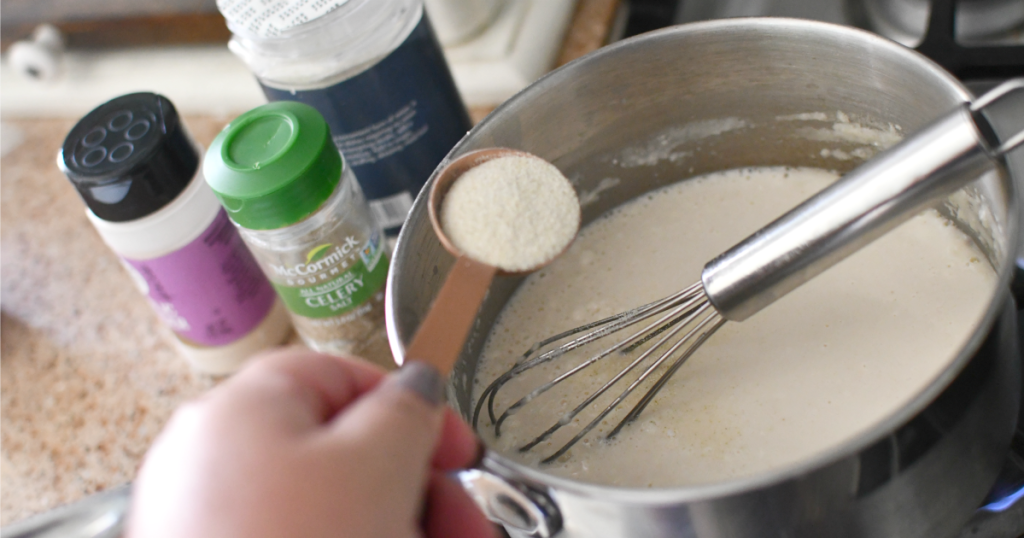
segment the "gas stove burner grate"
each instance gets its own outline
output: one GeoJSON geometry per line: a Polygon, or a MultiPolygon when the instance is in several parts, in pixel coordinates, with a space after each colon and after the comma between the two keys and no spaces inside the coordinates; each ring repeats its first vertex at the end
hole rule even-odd
{"type": "Polygon", "coordinates": [[[1024,75],[1024,45],[963,46],[955,40],[956,30],[955,12],[958,0],[932,0],[929,19],[925,36],[916,49],[962,80],[1001,79],[1024,75]]]}

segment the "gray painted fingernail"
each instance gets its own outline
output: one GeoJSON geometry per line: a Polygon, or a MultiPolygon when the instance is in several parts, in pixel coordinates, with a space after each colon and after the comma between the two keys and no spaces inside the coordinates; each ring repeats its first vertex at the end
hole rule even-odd
{"type": "Polygon", "coordinates": [[[425,363],[417,361],[409,361],[393,374],[393,384],[416,393],[432,406],[440,405],[444,400],[445,381],[435,368],[425,363]]]}

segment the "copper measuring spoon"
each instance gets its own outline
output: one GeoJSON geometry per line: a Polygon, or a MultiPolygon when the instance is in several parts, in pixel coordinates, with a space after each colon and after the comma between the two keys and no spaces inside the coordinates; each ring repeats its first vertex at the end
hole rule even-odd
{"type": "Polygon", "coordinates": [[[495,276],[524,276],[545,266],[567,250],[570,240],[559,254],[534,267],[521,271],[506,271],[485,263],[475,260],[458,249],[449,239],[441,226],[440,213],[444,198],[457,179],[472,168],[491,160],[503,157],[516,156],[541,159],[527,152],[505,148],[490,148],[469,152],[446,165],[435,179],[430,191],[428,211],[432,228],[443,246],[456,260],[405,353],[405,360],[421,361],[433,365],[444,377],[449,374],[458,358],[478,311],[495,276]]]}

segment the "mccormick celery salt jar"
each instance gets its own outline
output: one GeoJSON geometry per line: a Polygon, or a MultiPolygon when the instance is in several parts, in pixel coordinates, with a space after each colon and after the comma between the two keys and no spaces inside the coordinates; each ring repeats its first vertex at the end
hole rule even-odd
{"type": "Polygon", "coordinates": [[[255,352],[281,343],[292,334],[287,312],[202,176],[200,165],[201,149],[193,141],[169,99],[153,93],[136,93],[115,98],[87,114],[70,130],[59,153],[57,162],[88,207],[85,213],[107,245],[118,254],[132,279],[146,296],[163,322],[173,331],[176,348],[197,370],[213,374],[231,373],[255,352]]]}
{"type": "Polygon", "coordinates": [[[283,101],[264,105],[235,118],[215,139],[207,151],[204,170],[208,182],[289,310],[296,330],[310,348],[329,353],[358,355],[392,367],[389,354],[374,354],[372,350],[387,346],[384,328],[384,288],[388,267],[381,228],[370,216],[367,205],[351,168],[346,164],[332,142],[330,130],[318,111],[302,103],[283,101]]]}
{"type": "Polygon", "coordinates": [[[414,199],[439,162],[472,126],[461,100],[421,0],[283,0],[271,2],[260,0],[218,0],[217,4],[233,34],[229,46],[254,72],[269,101],[290,100],[310,104],[322,114],[334,135],[333,141],[360,182],[374,217],[391,237],[396,235],[414,199]]]}

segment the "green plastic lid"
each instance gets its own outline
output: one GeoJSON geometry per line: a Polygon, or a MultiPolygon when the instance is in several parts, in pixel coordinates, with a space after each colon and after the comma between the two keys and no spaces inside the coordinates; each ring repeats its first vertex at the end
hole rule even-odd
{"type": "Polygon", "coordinates": [[[294,224],[313,214],[332,193],[339,181],[343,164],[324,119],[314,108],[298,102],[278,101],[253,109],[235,119],[218,134],[207,151],[203,170],[207,181],[233,221],[246,228],[260,230],[276,229],[294,224]]]}

